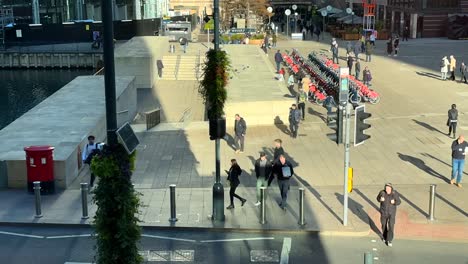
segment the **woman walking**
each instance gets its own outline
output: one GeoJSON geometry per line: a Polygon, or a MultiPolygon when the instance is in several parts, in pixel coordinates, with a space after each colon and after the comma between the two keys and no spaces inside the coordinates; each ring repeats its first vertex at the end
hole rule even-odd
{"type": "Polygon", "coordinates": [[[387,52],[388,56],[391,56],[393,51],[393,39],[390,37],[387,42],[387,52]]]}
{"type": "Polygon", "coordinates": [[[235,159],[231,159],[231,166],[229,170],[230,171],[226,171],[228,175],[227,179],[230,183],[230,205],[225,209],[234,209],[234,197],[235,197],[241,201],[241,206],[243,206],[247,200],[241,197],[235,193],[236,189],[240,183],[239,176],[241,175],[242,171],[242,170],[235,159]]]}

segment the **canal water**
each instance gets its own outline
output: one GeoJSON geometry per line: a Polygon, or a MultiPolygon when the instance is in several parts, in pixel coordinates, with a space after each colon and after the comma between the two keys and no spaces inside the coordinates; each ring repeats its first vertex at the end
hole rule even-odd
{"type": "Polygon", "coordinates": [[[1,70],[0,71],[0,130],[25,113],[51,95],[76,77],[82,75],[91,75],[94,71],[81,69],[79,70],[60,69],[54,70],[33,69],[23,70],[1,70]]]}

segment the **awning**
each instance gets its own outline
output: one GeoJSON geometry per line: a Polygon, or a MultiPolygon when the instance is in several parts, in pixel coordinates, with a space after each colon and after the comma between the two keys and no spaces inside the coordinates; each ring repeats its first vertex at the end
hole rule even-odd
{"type": "Polygon", "coordinates": [[[336,8],[332,7],[332,8],[329,12],[326,7],[324,7],[318,10],[319,13],[323,11],[323,10],[327,11],[328,16],[330,14],[334,14],[343,12],[343,10],[336,8]]]}
{"type": "Polygon", "coordinates": [[[337,19],[337,21],[339,21],[345,24],[362,24],[363,22],[363,18],[359,16],[354,15],[347,15],[349,16],[342,17],[337,19]]]}

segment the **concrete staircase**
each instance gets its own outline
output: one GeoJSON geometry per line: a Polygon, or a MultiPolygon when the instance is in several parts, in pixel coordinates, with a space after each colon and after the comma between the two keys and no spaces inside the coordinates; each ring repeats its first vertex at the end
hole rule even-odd
{"type": "Polygon", "coordinates": [[[199,72],[199,57],[197,56],[192,56],[188,55],[186,56],[181,56],[177,74],[177,80],[198,80],[199,72]]]}
{"type": "Polygon", "coordinates": [[[177,78],[177,69],[179,62],[179,56],[175,56],[165,55],[162,59],[163,65],[164,67],[162,75],[162,79],[167,80],[176,80],[177,78]]]}

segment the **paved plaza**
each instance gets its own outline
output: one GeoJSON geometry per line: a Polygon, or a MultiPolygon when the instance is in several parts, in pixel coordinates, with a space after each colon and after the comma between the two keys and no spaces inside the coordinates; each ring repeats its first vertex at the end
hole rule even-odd
{"type": "MultiPolygon", "coordinates": [[[[298,139],[291,139],[286,125],[249,126],[249,116],[244,116],[248,127],[247,131],[245,153],[236,155],[232,146],[233,131],[229,131],[228,140],[222,142],[221,155],[222,181],[227,180],[224,170],[229,168],[229,159],[236,158],[244,171],[238,193],[249,201],[243,208],[237,202],[234,211],[225,210],[226,221],[223,225],[214,224],[210,220],[215,161],[214,142],[209,140],[207,123],[195,122],[188,124],[164,124],[150,131],[138,133],[141,143],[138,150],[136,168],[133,178],[136,187],[143,195],[141,213],[142,225],[157,226],[169,226],[169,184],[177,184],[177,209],[179,221],[172,226],[189,227],[219,227],[239,229],[319,230],[333,235],[375,235],[373,223],[379,227],[376,196],[386,182],[392,182],[402,199],[397,220],[397,237],[468,240],[468,183],[462,189],[449,185],[451,166],[450,145],[453,140],[447,136],[447,111],[452,103],[456,103],[459,110],[459,133],[468,133],[468,85],[456,82],[438,80],[438,65],[442,56],[455,55],[459,63],[464,59],[468,61],[467,41],[453,41],[441,39],[420,39],[402,43],[399,57],[388,57],[385,53],[385,42],[378,41],[371,63],[361,62],[361,69],[368,65],[373,75],[373,87],[382,97],[378,105],[366,104],[366,110],[373,114],[369,121],[372,126],[367,132],[372,137],[362,145],[351,148],[351,165],[354,169],[355,190],[350,194],[349,226],[342,227],[343,161],[343,146],[338,146],[326,135],[334,132],[325,125],[326,110],[320,105],[308,103],[305,120],[300,126],[298,139]],[[255,207],[255,178],[252,165],[262,150],[271,158],[273,142],[275,138],[281,138],[288,158],[293,163],[297,176],[294,177],[286,213],[276,205],[280,195],[275,181],[268,190],[267,215],[268,224],[259,225],[258,207],[255,207]],[[436,221],[429,224],[427,217],[429,184],[437,184],[436,221]],[[303,227],[298,225],[298,188],[304,188],[306,200],[305,212],[307,225],[303,227]]],[[[87,174],[83,173],[71,189],[55,195],[43,197],[43,219],[33,219],[33,198],[22,191],[10,190],[0,192],[0,198],[9,205],[0,209],[0,222],[45,223],[90,223],[81,220],[79,182],[87,180],[87,174]]],[[[278,48],[284,50],[298,49],[305,56],[312,50],[328,52],[329,39],[319,43],[312,41],[281,41],[278,48]]],[[[253,78],[246,81],[261,87],[264,81],[253,78]]],[[[225,202],[227,207],[229,190],[225,188],[225,202]]],[[[94,214],[95,206],[90,202],[90,215],[94,214]]],[[[271,50],[268,59],[272,59],[275,50],[271,50]]],[[[344,56],[344,51],[340,48],[340,56],[344,56]]],[[[269,67],[273,78],[273,67],[269,67]]],[[[345,60],[339,62],[344,67],[345,60]]],[[[468,182],[466,173],[464,183],[468,182]]],[[[256,89],[252,84],[249,89],[256,89]]]]}

